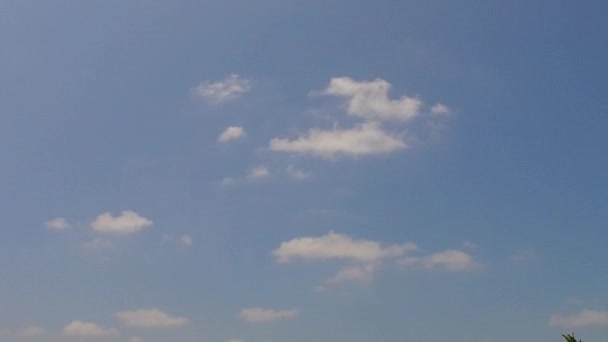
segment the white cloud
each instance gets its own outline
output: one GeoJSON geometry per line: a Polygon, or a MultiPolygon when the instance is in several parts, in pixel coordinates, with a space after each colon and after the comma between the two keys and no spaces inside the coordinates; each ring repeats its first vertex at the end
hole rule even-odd
{"type": "Polygon", "coordinates": [[[181,244],[186,247],[191,247],[193,244],[193,240],[191,236],[187,234],[185,234],[181,236],[179,241],[180,241],[181,244]]]}
{"type": "Polygon", "coordinates": [[[425,257],[406,257],[398,261],[402,265],[410,267],[422,267],[428,269],[442,269],[453,272],[473,270],[479,266],[471,255],[461,250],[444,250],[446,251],[437,252],[425,257]]]}
{"type": "Polygon", "coordinates": [[[115,335],[119,332],[115,329],[106,329],[97,325],[98,324],[79,321],[73,321],[67,325],[63,329],[63,335],[67,336],[78,337],[95,337],[115,335]]]}
{"type": "Polygon", "coordinates": [[[270,148],[272,151],[303,154],[308,154],[317,157],[329,159],[338,156],[349,156],[354,157],[379,154],[387,154],[408,147],[401,137],[391,134],[383,130],[380,124],[372,122],[368,122],[349,129],[341,129],[323,130],[315,128],[309,130],[308,134],[293,140],[282,138],[273,138],[270,142],[270,148]]]}
{"type": "Polygon", "coordinates": [[[246,137],[246,133],[243,127],[237,126],[232,126],[228,127],[221,133],[217,139],[217,141],[221,143],[225,143],[236,140],[246,137]]]}
{"type": "Polygon", "coordinates": [[[132,337],[129,340],[129,342],[143,342],[145,341],[141,338],[136,336],[132,337]]]}
{"type": "Polygon", "coordinates": [[[551,326],[555,326],[567,328],[571,328],[587,326],[594,325],[608,325],[608,311],[601,311],[585,309],[580,312],[575,314],[569,315],[552,315],[550,318],[549,323],[551,326]]]}
{"type": "Polygon", "coordinates": [[[281,320],[293,319],[299,314],[299,310],[280,310],[257,308],[247,308],[241,310],[239,314],[240,318],[249,322],[258,323],[269,322],[281,320]]]}
{"type": "Polygon", "coordinates": [[[67,222],[65,218],[55,218],[45,222],[45,226],[50,230],[54,231],[59,232],[67,230],[72,227],[70,226],[72,225],[68,222],[67,222]]]}
{"type": "Polygon", "coordinates": [[[537,254],[532,251],[527,250],[525,251],[521,251],[516,253],[510,257],[509,256],[509,261],[519,263],[531,262],[537,260],[537,254]]]}
{"type": "Polygon", "coordinates": [[[155,308],[151,309],[142,309],[130,311],[124,311],[115,313],[115,316],[119,319],[126,325],[132,327],[139,327],[150,328],[154,327],[163,328],[167,328],[181,326],[186,324],[190,321],[186,318],[180,317],[173,317],[155,308]]]}
{"type": "Polygon", "coordinates": [[[19,335],[23,337],[35,337],[43,335],[45,333],[45,329],[42,328],[37,326],[30,326],[21,330],[18,334],[19,335]]]}
{"type": "Polygon", "coordinates": [[[191,91],[192,93],[211,103],[222,103],[237,99],[239,97],[251,89],[251,81],[243,78],[235,74],[231,74],[221,81],[215,82],[211,82],[207,81],[202,83],[191,91]]]}
{"type": "Polygon", "coordinates": [[[389,99],[388,94],[392,84],[382,79],[378,79],[371,81],[356,81],[348,77],[339,77],[337,78],[332,78],[328,87],[324,93],[328,95],[346,98],[347,102],[347,110],[349,114],[361,117],[370,120],[397,120],[406,121],[416,117],[419,113],[422,103],[419,98],[402,96],[401,98],[395,100],[389,99]]]}
{"type": "Polygon", "coordinates": [[[431,107],[431,114],[440,115],[450,114],[451,113],[451,109],[445,105],[440,103],[437,103],[431,107]]]}
{"type": "Polygon", "coordinates": [[[153,224],[153,222],[145,218],[130,210],[123,211],[119,216],[114,217],[109,213],[105,213],[98,216],[91,224],[91,226],[95,232],[102,234],[117,235],[129,235],[141,232],[142,231],[153,224]]]}
{"type": "Polygon", "coordinates": [[[379,242],[361,239],[354,239],[347,235],[330,232],[326,235],[318,237],[304,237],[294,239],[281,243],[280,247],[272,252],[277,262],[283,263],[293,261],[294,259],[315,260],[339,259],[360,262],[371,262],[378,261],[387,257],[397,257],[402,255],[407,251],[415,250],[417,248],[414,244],[410,243],[403,245],[382,246],[379,242]]]}
{"type": "Polygon", "coordinates": [[[296,168],[292,165],[289,165],[286,170],[288,175],[292,178],[296,180],[304,180],[310,178],[311,176],[310,174],[296,168]]]}
{"type": "Polygon", "coordinates": [[[256,179],[265,178],[270,176],[270,173],[267,167],[263,166],[255,166],[248,171],[247,177],[251,179],[256,179]]]}
{"type": "Polygon", "coordinates": [[[362,282],[371,281],[375,273],[378,269],[378,264],[363,264],[361,265],[353,265],[347,266],[338,271],[336,274],[327,280],[327,283],[333,284],[351,281],[355,281],[362,282]]]}

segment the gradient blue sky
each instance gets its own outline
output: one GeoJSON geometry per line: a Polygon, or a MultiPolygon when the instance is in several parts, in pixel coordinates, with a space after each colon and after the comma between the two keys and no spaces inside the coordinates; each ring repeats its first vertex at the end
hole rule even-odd
{"type": "Polygon", "coordinates": [[[362,1],[358,0],[56,1],[2,0],[0,12],[0,341],[124,341],[293,342],[446,341],[460,342],[557,341],[561,333],[574,331],[586,341],[601,341],[608,335],[607,173],[608,85],[607,5],[600,1],[362,1]],[[401,105],[407,102],[420,104],[409,109],[401,105]]]}

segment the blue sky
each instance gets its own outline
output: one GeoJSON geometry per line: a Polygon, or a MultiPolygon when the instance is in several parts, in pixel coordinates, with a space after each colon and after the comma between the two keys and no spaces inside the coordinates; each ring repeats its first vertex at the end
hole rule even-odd
{"type": "Polygon", "coordinates": [[[0,341],[173,341],[246,342],[309,341],[356,342],[402,340],[473,342],[504,342],[517,336],[529,341],[557,341],[561,333],[574,331],[586,341],[598,341],[608,335],[607,271],[608,211],[607,102],[608,46],[601,41],[608,31],[603,2],[525,1],[274,1],[5,1],[0,2],[0,307],[0,341]]]}

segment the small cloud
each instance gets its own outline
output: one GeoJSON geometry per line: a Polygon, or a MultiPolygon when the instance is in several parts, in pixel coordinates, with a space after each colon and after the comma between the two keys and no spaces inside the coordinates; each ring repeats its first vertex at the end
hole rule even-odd
{"type": "Polygon", "coordinates": [[[228,186],[235,185],[238,181],[238,180],[232,177],[225,177],[218,183],[223,186],[228,186]]]}
{"type": "Polygon", "coordinates": [[[252,168],[251,168],[247,174],[247,178],[252,179],[258,179],[265,178],[270,176],[270,173],[267,167],[263,166],[256,166],[252,168]]]}
{"type": "Polygon", "coordinates": [[[237,126],[230,126],[225,129],[219,136],[217,140],[218,142],[222,143],[226,143],[232,141],[238,140],[242,138],[246,137],[246,133],[243,127],[237,126]]]}
{"type": "Polygon", "coordinates": [[[63,335],[67,336],[76,337],[96,337],[117,335],[118,331],[115,329],[107,329],[100,326],[95,323],[91,323],[79,321],[73,321],[67,325],[63,329],[63,335]]]}
{"type": "Polygon", "coordinates": [[[431,114],[438,115],[444,115],[449,114],[451,113],[451,109],[445,105],[440,103],[437,103],[431,107],[431,114]]]}
{"type": "Polygon", "coordinates": [[[567,315],[552,315],[549,320],[549,324],[553,326],[565,328],[572,328],[597,325],[596,326],[608,326],[608,311],[601,311],[585,309],[580,312],[575,314],[567,315]]]}
{"type": "Polygon", "coordinates": [[[292,178],[296,180],[304,180],[310,178],[311,176],[310,174],[296,168],[292,165],[289,165],[286,170],[288,175],[292,178]]]}
{"type": "Polygon", "coordinates": [[[446,251],[437,252],[428,256],[420,257],[411,256],[400,259],[398,263],[407,267],[421,267],[427,269],[442,269],[453,272],[469,271],[478,268],[478,264],[470,254],[460,250],[444,250],[446,251]]]}
{"type": "Polygon", "coordinates": [[[187,234],[185,234],[181,236],[179,240],[182,246],[187,247],[191,247],[193,244],[193,240],[191,236],[187,234]]]}
{"type": "Polygon", "coordinates": [[[127,210],[115,217],[108,213],[100,214],[91,224],[91,226],[96,233],[112,235],[123,235],[123,236],[135,234],[142,231],[153,224],[153,222],[144,217],[143,217],[131,210],[127,210]]]}
{"type": "Polygon", "coordinates": [[[530,262],[534,261],[538,259],[537,254],[532,251],[527,250],[525,251],[520,251],[509,257],[509,261],[517,263],[521,263],[530,262]]]}
{"type": "Polygon", "coordinates": [[[257,308],[247,308],[241,310],[239,314],[240,318],[246,321],[254,323],[262,323],[275,321],[292,319],[298,316],[299,312],[298,310],[280,310],[257,308]]]}
{"type": "Polygon", "coordinates": [[[21,330],[18,334],[19,335],[23,337],[35,337],[43,335],[45,333],[45,329],[42,328],[37,326],[30,326],[21,330]]]}
{"type": "Polygon", "coordinates": [[[348,77],[332,78],[324,94],[334,96],[345,98],[347,103],[347,112],[352,115],[361,117],[370,120],[394,120],[407,121],[417,116],[423,103],[419,98],[403,96],[397,99],[389,99],[388,93],[391,87],[390,83],[382,79],[376,79],[372,81],[356,81],[348,77]]]}
{"type": "Polygon", "coordinates": [[[243,94],[247,92],[251,89],[251,81],[243,78],[235,74],[231,74],[221,81],[213,82],[206,81],[202,83],[195,88],[191,90],[192,93],[208,102],[218,104],[223,103],[237,99],[243,94]]]}
{"type": "Polygon", "coordinates": [[[361,239],[354,239],[347,235],[330,232],[326,235],[318,237],[302,237],[283,242],[279,247],[272,252],[277,262],[282,263],[290,262],[296,259],[309,260],[321,260],[340,259],[366,263],[378,261],[384,258],[391,257],[398,257],[409,251],[417,249],[416,245],[412,243],[401,245],[382,246],[379,242],[361,239]]]}
{"type": "Polygon", "coordinates": [[[186,318],[180,317],[173,317],[155,308],[153,309],[143,309],[118,312],[114,315],[125,324],[130,327],[155,328],[169,328],[181,326],[186,324],[190,321],[186,318]]]}
{"type": "Polygon", "coordinates": [[[327,283],[333,284],[353,281],[360,282],[368,282],[372,280],[375,273],[378,269],[378,264],[365,264],[363,265],[353,265],[347,266],[338,271],[339,272],[327,280],[327,283]]]}
{"type": "Polygon", "coordinates": [[[50,230],[57,232],[62,232],[67,230],[71,228],[72,225],[68,222],[67,222],[65,218],[62,218],[58,217],[60,218],[55,218],[45,222],[45,226],[50,230]]]}
{"type": "Polygon", "coordinates": [[[349,129],[341,129],[323,130],[315,128],[309,130],[308,134],[292,140],[284,138],[273,138],[270,142],[270,150],[277,152],[283,152],[297,154],[305,154],[326,159],[331,159],[337,156],[344,156],[357,157],[371,155],[388,154],[408,147],[401,137],[396,136],[385,131],[378,123],[372,122],[368,122],[349,129]]]}
{"type": "Polygon", "coordinates": [[[145,341],[141,338],[136,336],[132,337],[129,340],[129,342],[143,342],[145,341]]]}

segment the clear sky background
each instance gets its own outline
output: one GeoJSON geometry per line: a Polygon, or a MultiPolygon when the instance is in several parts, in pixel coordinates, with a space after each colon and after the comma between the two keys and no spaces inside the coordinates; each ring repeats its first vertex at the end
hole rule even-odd
{"type": "Polygon", "coordinates": [[[607,6],[601,1],[549,1],[355,0],[45,1],[1,0],[0,9],[0,341],[250,342],[309,341],[348,342],[391,341],[467,342],[558,341],[560,334],[573,331],[586,342],[603,341],[608,335],[608,172],[608,100],[607,6]]]}

